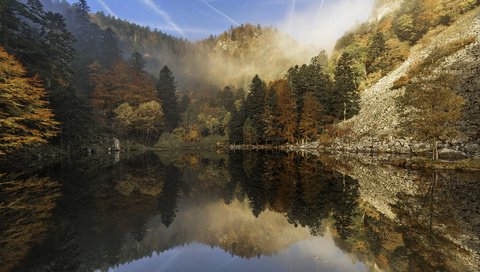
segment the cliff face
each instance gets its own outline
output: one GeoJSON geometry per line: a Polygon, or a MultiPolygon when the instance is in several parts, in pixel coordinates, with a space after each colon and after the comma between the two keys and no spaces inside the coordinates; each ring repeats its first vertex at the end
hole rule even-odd
{"type": "Polygon", "coordinates": [[[402,137],[400,126],[401,117],[396,101],[405,94],[405,87],[398,88],[398,82],[401,78],[410,77],[415,66],[428,60],[434,58],[435,62],[424,75],[414,75],[411,80],[417,82],[424,82],[430,79],[447,75],[452,75],[454,89],[456,93],[464,97],[466,103],[461,128],[465,136],[441,143],[440,147],[455,149],[471,154],[480,153],[480,142],[479,138],[480,124],[480,65],[480,9],[478,8],[462,16],[451,26],[432,31],[418,44],[411,49],[409,57],[405,62],[380,80],[361,94],[361,110],[359,115],[339,125],[345,127],[351,127],[351,134],[345,137],[337,139],[333,145],[335,149],[344,149],[350,151],[374,151],[398,153],[422,153],[429,149],[425,144],[416,142],[411,137],[402,137]],[[453,43],[459,47],[454,50],[449,50],[453,43]],[[446,54],[438,56],[440,52],[444,52],[446,54]]]}

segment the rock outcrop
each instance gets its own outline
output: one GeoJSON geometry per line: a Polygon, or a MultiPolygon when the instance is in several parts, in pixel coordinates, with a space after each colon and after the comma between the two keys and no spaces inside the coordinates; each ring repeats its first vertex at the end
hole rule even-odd
{"type": "MultiPolygon", "coordinates": [[[[452,43],[456,43],[473,38],[474,40],[452,53],[440,57],[437,61],[434,68],[429,71],[429,77],[438,77],[444,74],[452,75],[454,88],[457,93],[465,98],[464,118],[461,122],[461,127],[464,137],[452,140],[439,142],[440,147],[462,152],[472,155],[480,155],[480,37],[480,9],[478,8],[461,17],[453,24],[436,35],[429,33],[434,37],[427,38],[411,49],[409,58],[400,66],[361,94],[361,111],[357,116],[339,125],[341,127],[351,127],[349,135],[336,139],[329,149],[353,152],[415,153],[420,155],[429,151],[429,144],[415,141],[410,137],[401,136],[400,124],[401,120],[400,113],[396,103],[397,99],[405,94],[405,87],[394,88],[394,83],[409,73],[413,65],[423,62],[433,54],[438,53],[439,48],[443,48],[452,43]]],[[[419,77],[414,80],[421,81],[427,79],[419,77]]]]}

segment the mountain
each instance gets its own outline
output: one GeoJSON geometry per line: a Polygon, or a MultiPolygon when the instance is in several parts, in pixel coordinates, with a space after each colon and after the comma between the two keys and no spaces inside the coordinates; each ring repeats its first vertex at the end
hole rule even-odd
{"type": "Polygon", "coordinates": [[[458,123],[461,133],[451,137],[441,136],[439,140],[439,147],[457,150],[471,154],[480,153],[479,133],[480,129],[480,82],[477,76],[480,70],[480,14],[479,1],[418,0],[402,4],[395,11],[360,26],[339,40],[334,55],[339,55],[345,51],[360,51],[364,54],[356,61],[365,65],[361,96],[361,112],[356,116],[338,126],[349,131],[348,135],[334,139],[334,148],[356,151],[373,151],[403,153],[421,153],[428,152],[428,145],[405,132],[403,124],[410,121],[409,112],[402,108],[401,100],[417,89],[417,94],[421,95],[431,88],[446,86],[452,89],[454,95],[459,95],[464,101],[463,114],[458,123]],[[384,40],[382,51],[370,55],[376,33],[381,33],[384,40]]]}
{"type": "Polygon", "coordinates": [[[120,45],[125,57],[136,51],[140,52],[147,61],[146,70],[155,76],[164,65],[169,66],[174,73],[181,88],[192,90],[208,88],[222,88],[227,85],[235,85],[241,87],[246,87],[255,74],[259,74],[263,79],[272,80],[283,76],[291,65],[305,62],[317,53],[313,49],[303,46],[287,35],[271,27],[264,27],[248,24],[233,28],[217,36],[212,36],[201,41],[193,42],[177,38],[155,30],[96,12],[91,18],[103,29],[111,28],[119,39],[120,45]]]}

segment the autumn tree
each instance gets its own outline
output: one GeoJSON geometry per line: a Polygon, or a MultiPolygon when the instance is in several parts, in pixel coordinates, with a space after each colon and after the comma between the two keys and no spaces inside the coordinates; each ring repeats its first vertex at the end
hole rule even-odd
{"type": "Polygon", "coordinates": [[[164,117],[162,106],[156,101],[142,103],[137,106],[132,106],[127,102],[120,105],[114,110],[115,118],[118,127],[123,134],[127,135],[131,135],[131,133],[138,135],[143,143],[149,144],[155,135],[158,135],[162,128],[164,117]]]}
{"type": "Polygon", "coordinates": [[[425,8],[422,0],[411,0],[402,2],[393,21],[392,29],[393,31],[401,41],[406,41],[413,45],[428,31],[429,27],[429,22],[423,19],[422,14],[425,8]]]}
{"type": "Polygon", "coordinates": [[[45,93],[40,80],[36,77],[26,77],[26,71],[19,63],[2,48],[0,48],[0,151],[0,155],[11,152],[32,144],[42,143],[46,143],[48,138],[54,137],[57,133],[57,122],[54,121],[52,112],[48,107],[48,103],[45,99],[45,93]]]}
{"type": "Polygon", "coordinates": [[[150,143],[153,135],[158,135],[162,128],[164,120],[164,115],[163,110],[161,104],[156,101],[151,101],[144,103],[140,104],[136,110],[136,129],[142,130],[142,138],[144,143],[146,144],[150,143]]]}
{"type": "Polygon", "coordinates": [[[168,66],[164,66],[160,72],[158,80],[156,84],[156,88],[158,96],[162,102],[165,116],[165,127],[166,131],[171,131],[177,127],[180,121],[180,116],[178,108],[178,103],[176,93],[176,83],[175,78],[168,66]]]}
{"type": "Polygon", "coordinates": [[[417,83],[408,86],[404,96],[398,99],[399,110],[403,121],[401,126],[405,132],[412,134],[420,140],[425,140],[431,142],[432,154],[432,158],[436,160],[438,157],[437,141],[442,137],[453,137],[459,134],[458,123],[463,113],[464,100],[462,96],[457,95],[448,82],[452,82],[447,75],[443,75],[438,78],[425,84],[417,83]]]}
{"type": "Polygon", "coordinates": [[[284,80],[278,80],[273,83],[272,88],[276,91],[277,97],[278,117],[277,117],[281,138],[283,142],[294,143],[296,139],[297,124],[296,119],[297,118],[295,100],[292,92],[289,86],[288,81],[284,80]]]}
{"type": "Polygon", "coordinates": [[[302,138],[309,141],[316,140],[322,126],[322,110],[322,106],[315,96],[313,92],[307,92],[304,97],[303,108],[300,120],[299,129],[300,134],[302,138]]]}
{"type": "Polygon", "coordinates": [[[157,100],[154,83],[149,76],[142,72],[134,69],[123,60],[119,60],[114,66],[112,70],[105,69],[98,64],[91,65],[91,77],[90,81],[93,87],[91,102],[94,107],[106,115],[107,119],[113,117],[113,110],[122,103],[127,102],[133,105],[137,105],[141,103],[157,100]]]}

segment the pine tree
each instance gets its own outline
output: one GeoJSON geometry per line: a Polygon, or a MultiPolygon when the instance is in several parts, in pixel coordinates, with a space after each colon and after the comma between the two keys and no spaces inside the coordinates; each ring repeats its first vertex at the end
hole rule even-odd
{"type": "Polygon", "coordinates": [[[165,129],[170,132],[177,127],[180,121],[180,117],[178,109],[178,105],[176,93],[176,82],[173,74],[168,67],[169,66],[165,66],[160,72],[156,87],[157,92],[158,96],[162,102],[164,112],[165,116],[165,129]]]}
{"type": "Polygon", "coordinates": [[[264,129],[265,127],[263,119],[264,111],[264,103],[266,91],[266,85],[257,74],[252,80],[249,88],[249,92],[246,99],[245,104],[245,110],[246,118],[248,118],[252,121],[252,125],[255,130],[255,135],[256,139],[254,140],[257,144],[263,142],[264,138],[264,129]]]}
{"type": "Polygon", "coordinates": [[[47,88],[53,88],[51,89],[62,88],[71,84],[73,80],[73,72],[71,68],[71,63],[74,57],[73,41],[74,39],[72,34],[66,30],[66,24],[63,16],[57,13],[47,12],[45,15],[45,24],[42,35],[44,38],[46,45],[45,51],[49,61],[44,62],[47,67],[43,71],[39,71],[39,73],[46,81],[47,88]]]}
{"type": "Polygon", "coordinates": [[[367,50],[367,56],[366,65],[367,73],[372,73],[378,70],[384,68],[375,63],[377,59],[381,57],[384,53],[386,49],[385,38],[383,33],[382,32],[378,32],[374,34],[374,35],[371,39],[369,46],[367,50]]]}
{"type": "Polygon", "coordinates": [[[47,139],[57,135],[57,123],[53,119],[53,115],[50,109],[47,108],[48,104],[45,100],[45,93],[38,78],[34,77],[32,78],[26,77],[26,72],[19,62],[17,61],[2,48],[0,48],[0,90],[2,90],[0,94],[0,155],[11,152],[32,144],[42,143],[46,143],[47,139]]]}
{"type": "Polygon", "coordinates": [[[101,50],[100,58],[99,60],[101,65],[107,68],[112,68],[113,65],[120,59],[122,55],[121,51],[118,46],[118,40],[115,34],[111,28],[107,28],[104,32],[100,50],[101,50]]]}
{"type": "Polygon", "coordinates": [[[101,48],[100,44],[102,40],[103,36],[102,32],[96,24],[92,22],[89,14],[90,8],[85,0],[79,0],[69,12],[68,29],[75,37],[74,49],[77,53],[72,64],[73,71],[75,72],[75,78],[76,88],[81,91],[85,92],[87,96],[90,95],[91,88],[88,83],[90,78],[88,66],[98,60],[98,57],[101,52],[101,48]]]}
{"type": "Polygon", "coordinates": [[[143,70],[145,67],[145,60],[142,55],[138,52],[137,51],[133,53],[132,53],[129,59],[129,64],[133,67],[139,71],[143,71],[143,70]]]}
{"type": "Polygon", "coordinates": [[[336,101],[335,105],[336,109],[336,117],[339,119],[343,118],[343,120],[349,119],[358,113],[360,109],[359,106],[359,102],[360,98],[357,90],[359,86],[356,78],[356,74],[353,66],[354,60],[350,53],[344,52],[341,56],[337,64],[335,71],[335,83],[336,101]]]}
{"type": "Polygon", "coordinates": [[[327,70],[328,58],[326,52],[322,51],[319,55],[311,59],[310,63],[308,67],[308,90],[314,93],[317,99],[323,107],[322,108],[322,113],[325,121],[332,120],[328,117],[333,115],[334,109],[332,106],[335,102],[335,94],[331,77],[327,70]]]}
{"type": "Polygon", "coordinates": [[[230,121],[228,126],[229,130],[229,142],[232,144],[240,144],[244,143],[243,140],[243,126],[245,119],[244,111],[243,108],[239,108],[241,109],[234,109],[232,112],[232,117],[230,121]]]}

